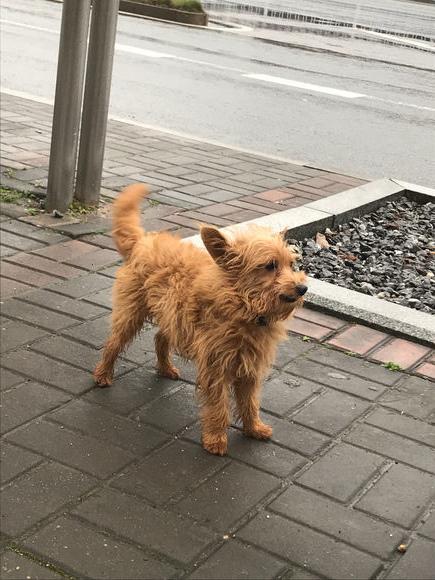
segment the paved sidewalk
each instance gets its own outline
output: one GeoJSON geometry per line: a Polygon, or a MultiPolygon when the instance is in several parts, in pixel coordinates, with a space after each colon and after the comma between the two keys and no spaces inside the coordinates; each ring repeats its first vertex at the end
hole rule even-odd
{"type": "MultiPolygon", "coordinates": [[[[264,443],[244,438],[237,427],[232,428],[228,456],[221,459],[207,454],[200,448],[193,366],[179,361],[183,379],[177,383],[154,375],[153,327],[146,327],[119,362],[114,387],[104,390],[93,388],[91,373],[108,330],[112,282],[118,260],[103,217],[67,227],[64,233],[28,223],[38,218],[5,203],[3,208],[15,217],[2,216],[2,422],[2,496],[1,577],[13,579],[77,577],[84,578],[432,578],[435,564],[435,383],[417,374],[432,375],[435,357],[431,349],[306,309],[296,319],[265,386],[262,406],[264,419],[275,427],[273,441],[264,443]],[[371,360],[398,361],[404,372],[393,372],[371,360]]],[[[133,180],[154,181],[156,205],[150,203],[144,211],[144,223],[151,229],[168,228],[189,236],[198,220],[232,223],[288,207],[285,202],[294,204],[359,183],[349,178],[123,125],[111,122],[104,192],[111,199],[118,188],[133,180]]],[[[2,160],[8,183],[28,187],[31,181],[45,179],[49,141],[50,107],[6,96],[2,142],[8,141],[2,160]]]]}

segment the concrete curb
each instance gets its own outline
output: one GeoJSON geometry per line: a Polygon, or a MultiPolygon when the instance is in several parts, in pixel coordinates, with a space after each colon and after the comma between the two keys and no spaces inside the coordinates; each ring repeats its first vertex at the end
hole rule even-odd
{"type": "MultiPolygon", "coordinates": [[[[314,235],[317,231],[343,223],[349,219],[374,210],[389,200],[404,196],[421,201],[435,200],[435,190],[390,179],[381,179],[296,208],[269,215],[222,229],[229,235],[253,225],[268,227],[275,232],[280,232],[287,228],[286,237],[297,238],[314,235]]],[[[406,337],[431,346],[435,343],[435,318],[429,314],[421,312],[316,279],[309,277],[309,291],[306,301],[307,305],[331,314],[339,314],[348,319],[394,334],[406,337]]],[[[197,235],[185,240],[202,247],[201,237],[197,235]]]]}

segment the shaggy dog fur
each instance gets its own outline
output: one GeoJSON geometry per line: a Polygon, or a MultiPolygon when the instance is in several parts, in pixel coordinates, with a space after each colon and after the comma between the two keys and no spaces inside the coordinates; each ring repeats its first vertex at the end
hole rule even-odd
{"type": "Polygon", "coordinates": [[[95,382],[102,387],[111,385],[115,360],[148,320],[159,327],[155,340],[158,371],[162,376],[179,379],[179,372],[171,362],[170,353],[174,351],[197,364],[199,397],[201,405],[202,439],[204,448],[211,453],[223,455],[227,448],[227,430],[230,423],[230,394],[234,395],[237,417],[242,421],[245,434],[258,439],[269,439],[273,429],[261,421],[259,414],[259,396],[262,383],[274,359],[277,343],[286,338],[285,321],[301,303],[305,289],[306,274],[294,270],[295,258],[281,236],[259,228],[251,228],[245,233],[236,234],[232,240],[214,227],[203,226],[200,231],[207,252],[166,233],[145,233],[140,226],[139,204],[148,189],[143,185],[137,184],[127,187],[114,204],[114,240],[125,261],[116,274],[111,334],[105,346],[102,359],[94,371],[95,382]]]}

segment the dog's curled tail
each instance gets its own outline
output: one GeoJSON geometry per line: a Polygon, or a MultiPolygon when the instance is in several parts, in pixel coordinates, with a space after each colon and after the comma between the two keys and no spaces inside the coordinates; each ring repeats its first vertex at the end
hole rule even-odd
{"type": "Polygon", "coordinates": [[[135,245],[144,235],[144,231],[140,224],[140,213],[139,209],[140,203],[143,197],[149,194],[149,188],[143,184],[132,184],[124,189],[116,200],[113,205],[113,225],[112,234],[120,254],[125,258],[129,257],[135,245]]]}

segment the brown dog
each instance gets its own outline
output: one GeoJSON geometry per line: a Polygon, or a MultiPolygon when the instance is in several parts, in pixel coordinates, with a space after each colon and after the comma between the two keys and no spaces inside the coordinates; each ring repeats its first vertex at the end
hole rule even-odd
{"type": "Polygon", "coordinates": [[[300,306],[307,288],[305,274],[294,270],[295,255],[290,252],[282,237],[259,228],[252,228],[230,240],[216,228],[205,226],[199,230],[207,252],[191,244],[183,242],[166,232],[146,234],[140,226],[139,203],[148,190],[143,184],[128,186],[114,204],[114,239],[125,261],[118,271],[115,284],[111,335],[106,343],[102,359],[95,369],[94,376],[98,386],[109,386],[112,380],[115,359],[140,330],[146,320],[159,326],[155,339],[158,368],[161,375],[175,379],[179,378],[179,373],[170,360],[171,350],[197,363],[198,387],[202,410],[202,441],[205,449],[214,454],[224,455],[227,448],[227,431],[230,421],[230,395],[232,390],[236,402],[237,414],[247,435],[260,439],[269,439],[273,429],[261,421],[259,414],[259,396],[262,382],[274,359],[277,343],[286,338],[284,321],[289,318],[296,306],[300,306]]]}

